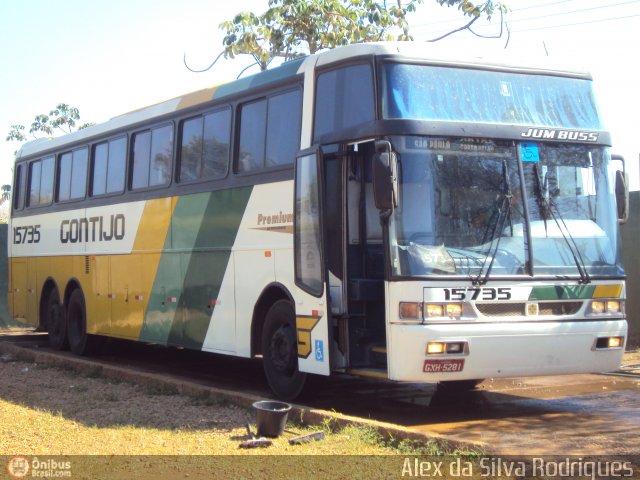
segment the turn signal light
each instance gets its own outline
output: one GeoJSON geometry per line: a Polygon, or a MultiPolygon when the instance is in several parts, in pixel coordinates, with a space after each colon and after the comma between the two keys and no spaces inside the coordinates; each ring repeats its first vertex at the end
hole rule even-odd
{"type": "Polygon", "coordinates": [[[410,302],[401,302],[399,308],[399,314],[401,319],[423,319],[422,303],[410,302]]]}

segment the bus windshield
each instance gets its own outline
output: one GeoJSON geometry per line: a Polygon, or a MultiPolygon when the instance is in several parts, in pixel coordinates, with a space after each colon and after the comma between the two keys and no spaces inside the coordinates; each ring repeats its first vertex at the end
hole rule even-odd
{"type": "Polygon", "coordinates": [[[398,172],[401,202],[390,217],[389,225],[392,271],[395,276],[460,275],[479,280],[502,275],[554,275],[558,276],[591,275],[622,275],[610,155],[606,148],[573,144],[529,143],[472,138],[444,138],[405,136],[393,138],[392,143],[399,156],[398,172]],[[534,258],[529,258],[528,238],[534,258]]]}
{"type": "Polygon", "coordinates": [[[384,65],[382,104],[383,118],[388,119],[410,119],[489,123],[519,125],[531,125],[602,130],[590,81],[586,79],[544,75],[532,75],[508,72],[394,63],[384,65]]]}

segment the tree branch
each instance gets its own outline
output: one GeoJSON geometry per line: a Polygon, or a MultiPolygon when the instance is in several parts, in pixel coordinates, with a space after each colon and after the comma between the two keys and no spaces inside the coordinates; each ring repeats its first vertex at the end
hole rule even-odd
{"type": "Polygon", "coordinates": [[[478,16],[474,18],[464,26],[457,29],[451,31],[441,36],[434,39],[427,40],[426,42],[429,43],[438,41],[443,39],[453,34],[463,30],[468,29],[481,17],[478,16]]]}
{"type": "Polygon", "coordinates": [[[183,62],[186,68],[190,71],[196,73],[202,73],[207,71],[211,69],[222,56],[224,55],[225,51],[222,51],[209,66],[204,69],[200,70],[196,70],[191,68],[187,65],[186,58],[186,53],[183,54],[183,62]]]}

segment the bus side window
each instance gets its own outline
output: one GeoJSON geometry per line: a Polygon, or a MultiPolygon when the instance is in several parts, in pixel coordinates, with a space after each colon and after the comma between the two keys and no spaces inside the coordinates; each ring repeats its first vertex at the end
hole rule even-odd
{"type": "Polygon", "coordinates": [[[375,119],[373,85],[373,75],[371,66],[367,64],[360,64],[346,67],[320,74],[317,81],[314,129],[314,142],[320,142],[321,137],[345,129],[357,126],[371,121],[375,119]]]}
{"type": "Polygon", "coordinates": [[[237,163],[237,172],[242,173],[268,168],[292,164],[300,145],[301,120],[302,112],[302,91],[297,89],[273,95],[266,99],[262,99],[242,105],[240,109],[240,142],[237,163]]]}
{"type": "Polygon", "coordinates": [[[231,126],[231,111],[229,107],[203,116],[195,117],[182,121],[180,125],[180,138],[179,143],[180,161],[178,182],[186,182],[201,179],[213,179],[226,177],[229,159],[231,126]]]}
{"type": "Polygon", "coordinates": [[[295,90],[270,97],[268,103],[267,135],[266,142],[266,167],[293,164],[295,156],[300,147],[300,139],[302,108],[302,94],[300,90],[295,90]]]}
{"type": "Polygon", "coordinates": [[[61,202],[71,200],[84,198],[86,187],[87,166],[88,158],[88,148],[86,147],[74,151],[62,154],[59,158],[57,196],[57,201],[61,202]]]}
{"type": "Polygon", "coordinates": [[[28,206],[32,207],[51,203],[53,195],[53,185],[55,165],[55,157],[51,156],[43,159],[31,162],[29,166],[29,183],[28,206]]]}
{"type": "Polygon", "coordinates": [[[21,210],[24,204],[23,191],[23,186],[22,182],[23,178],[23,165],[18,165],[16,168],[13,190],[13,207],[14,211],[21,210]]]}
{"type": "Polygon", "coordinates": [[[127,141],[126,137],[120,137],[94,146],[92,158],[91,189],[91,195],[96,196],[114,193],[120,193],[124,190],[124,186],[126,159],[126,149],[127,141]]]}
{"type": "Polygon", "coordinates": [[[173,154],[173,125],[166,125],[154,129],[137,133],[133,135],[133,151],[131,185],[131,189],[140,189],[148,187],[163,186],[168,184],[171,178],[171,169],[173,154]]]}

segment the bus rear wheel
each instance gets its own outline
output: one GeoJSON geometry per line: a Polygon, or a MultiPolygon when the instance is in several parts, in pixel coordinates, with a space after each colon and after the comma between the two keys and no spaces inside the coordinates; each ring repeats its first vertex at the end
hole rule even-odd
{"type": "Polygon", "coordinates": [[[50,347],[56,350],[65,350],[69,348],[67,337],[67,320],[64,308],[61,304],[59,294],[57,288],[53,288],[47,295],[46,301],[44,305],[44,318],[45,324],[48,334],[48,343],[50,347]]]}
{"type": "Polygon", "coordinates": [[[284,400],[292,400],[298,397],[304,388],[307,375],[298,370],[297,341],[295,325],[295,310],[288,300],[279,300],[268,310],[263,328],[262,343],[263,367],[268,384],[276,396],[284,400]]]}
{"type": "Polygon", "coordinates": [[[67,310],[67,333],[69,345],[72,352],[77,355],[86,356],[94,354],[98,349],[101,343],[102,337],[98,337],[87,333],[86,310],[84,296],[80,288],[76,288],[71,294],[68,301],[67,310]]]}

